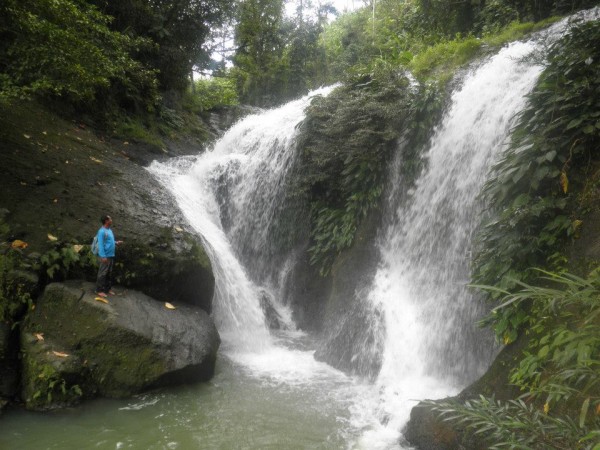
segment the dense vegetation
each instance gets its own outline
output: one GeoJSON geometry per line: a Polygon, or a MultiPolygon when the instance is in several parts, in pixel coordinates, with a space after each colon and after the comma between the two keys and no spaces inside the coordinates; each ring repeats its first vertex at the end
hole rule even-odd
{"type": "Polygon", "coordinates": [[[137,0],[120,1],[104,0],[93,1],[77,0],[8,0],[0,3],[0,100],[7,101],[32,97],[63,106],[61,110],[87,114],[97,122],[108,124],[119,121],[124,114],[135,114],[147,122],[149,118],[168,116],[171,108],[181,108],[180,99],[189,87],[192,67],[201,69],[208,66],[210,49],[208,44],[211,28],[221,23],[230,11],[230,2],[211,1],[205,2],[168,0],[152,2],[137,0]]]}
{"type": "Polygon", "coordinates": [[[502,401],[482,396],[478,399],[468,401],[464,404],[446,401],[429,403],[447,420],[457,423],[486,441],[491,449],[508,448],[535,449],[599,449],[600,445],[600,304],[600,272],[597,268],[586,279],[568,274],[545,273],[540,281],[555,287],[540,287],[519,283],[520,289],[512,293],[492,289],[503,294],[500,310],[531,302],[532,313],[536,319],[530,330],[532,336],[521,360],[511,371],[511,382],[520,388],[523,394],[519,399],[502,401]]]}
{"type": "MultiPolygon", "coordinates": [[[[513,134],[512,144],[496,167],[494,174],[484,190],[491,216],[480,235],[481,249],[475,262],[475,278],[477,282],[507,290],[516,286],[519,280],[531,280],[531,267],[547,267],[553,270],[565,269],[567,261],[565,248],[568,238],[577,237],[580,227],[586,226],[582,219],[593,208],[597,208],[600,129],[600,22],[591,22],[575,28],[550,51],[548,66],[530,96],[528,107],[520,114],[519,123],[513,134]]],[[[520,303],[497,312],[491,319],[499,336],[507,343],[514,340],[520,327],[532,318],[525,311],[525,304],[520,303]]]]}
{"type": "Polygon", "coordinates": [[[328,273],[335,258],[341,251],[351,246],[361,222],[373,208],[377,208],[389,172],[388,168],[392,156],[402,141],[403,161],[401,167],[407,186],[414,180],[421,166],[420,151],[429,130],[440,113],[440,93],[435,86],[413,86],[405,74],[388,65],[381,64],[370,72],[353,74],[347,78],[345,84],[326,97],[317,97],[307,111],[307,118],[302,125],[299,145],[302,150],[299,166],[294,180],[310,205],[311,236],[312,244],[309,250],[312,264],[316,265],[323,276],[328,273]]]}

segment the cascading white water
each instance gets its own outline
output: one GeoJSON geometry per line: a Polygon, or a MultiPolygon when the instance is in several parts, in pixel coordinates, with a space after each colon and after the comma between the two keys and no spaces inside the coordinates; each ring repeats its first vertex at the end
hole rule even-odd
{"type": "Polygon", "coordinates": [[[567,25],[566,19],[530,41],[513,43],[466,75],[460,88],[453,93],[450,107],[431,141],[427,154],[427,168],[405,200],[398,206],[379,244],[382,257],[369,297],[375,308],[382,310],[384,323],[382,367],[376,382],[378,399],[357,407],[357,416],[369,430],[360,439],[367,448],[388,448],[398,443],[401,429],[417,399],[438,398],[453,394],[483,373],[495,352],[491,337],[476,328],[476,321],[482,317],[481,305],[468,289],[471,239],[482,213],[478,197],[492,163],[507,141],[514,117],[525,105],[526,95],[534,86],[542,67],[526,57],[560,37],[567,25]]]}
{"type": "Polygon", "coordinates": [[[273,307],[279,308],[280,318],[290,320],[283,305],[277,301],[277,275],[286,269],[285,263],[274,269],[272,260],[267,257],[273,227],[284,196],[283,189],[288,171],[294,161],[296,126],[304,117],[304,111],[313,96],[327,94],[332,88],[324,88],[280,108],[249,116],[235,125],[215,145],[213,149],[199,156],[176,159],[165,163],[154,162],[149,169],[173,194],[189,222],[203,239],[212,263],[216,282],[213,312],[220,333],[226,346],[236,349],[260,351],[272,347],[272,339],[266,326],[261,300],[266,295],[275,300],[273,307]]]}

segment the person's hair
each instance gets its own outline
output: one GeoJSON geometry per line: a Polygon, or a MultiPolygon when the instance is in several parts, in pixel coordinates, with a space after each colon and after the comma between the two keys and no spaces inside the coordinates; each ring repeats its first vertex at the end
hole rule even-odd
{"type": "Polygon", "coordinates": [[[106,221],[110,219],[110,216],[108,215],[103,215],[100,220],[103,225],[107,222],[106,221]]]}

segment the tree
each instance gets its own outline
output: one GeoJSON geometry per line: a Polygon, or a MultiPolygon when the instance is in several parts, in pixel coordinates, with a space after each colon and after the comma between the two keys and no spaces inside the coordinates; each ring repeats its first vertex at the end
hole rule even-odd
{"type": "Polygon", "coordinates": [[[232,2],[220,0],[92,0],[103,12],[116,18],[110,26],[121,33],[150,39],[158,45],[150,49],[146,49],[138,54],[139,59],[150,66],[157,69],[160,86],[163,91],[172,89],[182,91],[188,84],[189,75],[194,66],[205,67],[210,63],[209,49],[207,45],[213,28],[218,28],[232,11],[232,2]]]}
{"type": "Polygon", "coordinates": [[[282,59],[284,47],[283,30],[283,0],[246,0],[239,4],[237,13],[238,21],[235,34],[236,53],[234,57],[234,63],[237,70],[238,87],[242,100],[246,102],[263,106],[275,104],[281,92],[284,81],[282,76],[285,72],[284,63],[282,59]]]}
{"type": "Polygon", "coordinates": [[[114,32],[109,29],[111,19],[83,0],[5,0],[0,5],[0,97],[25,97],[36,94],[63,98],[75,104],[97,103],[118,90],[122,99],[150,108],[156,100],[156,86],[154,73],[130,55],[149,46],[149,41],[114,32]]]}

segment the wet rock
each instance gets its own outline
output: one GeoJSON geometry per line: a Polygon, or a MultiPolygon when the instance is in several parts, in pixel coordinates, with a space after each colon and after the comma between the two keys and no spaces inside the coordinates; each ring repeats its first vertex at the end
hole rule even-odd
{"type": "Polygon", "coordinates": [[[80,281],[49,284],[33,311],[28,314],[21,331],[22,371],[22,398],[28,409],[41,410],[71,405],[85,398],[100,396],[116,398],[125,397],[155,387],[205,380],[212,378],[220,338],[212,319],[200,308],[182,304],[177,304],[175,310],[166,309],[164,304],[136,291],[130,290],[108,298],[108,304],[96,300],[93,291],[93,284],[80,281]]]}
{"type": "Polygon", "coordinates": [[[377,259],[377,252],[374,242],[379,216],[373,213],[370,218],[364,221],[358,230],[355,242],[352,247],[338,256],[333,267],[331,277],[331,289],[322,314],[323,328],[322,339],[315,354],[316,359],[325,362],[343,371],[373,380],[379,372],[381,365],[381,354],[383,350],[383,343],[379,337],[383,332],[383,322],[381,314],[366,297],[368,287],[371,283],[377,259]]]}
{"type": "Polygon", "coordinates": [[[277,330],[287,328],[279,312],[275,309],[273,300],[269,294],[269,293],[263,290],[260,294],[260,298],[259,300],[261,308],[264,313],[267,326],[271,329],[275,329],[277,330]]]}

